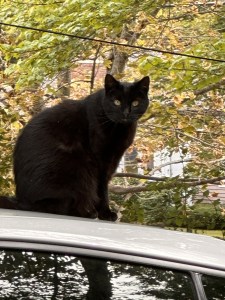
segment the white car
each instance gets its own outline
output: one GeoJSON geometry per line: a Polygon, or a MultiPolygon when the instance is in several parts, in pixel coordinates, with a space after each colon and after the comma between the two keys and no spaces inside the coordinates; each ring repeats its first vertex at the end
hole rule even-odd
{"type": "Polygon", "coordinates": [[[211,299],[220,300],[225,299],[225,241],[206,236],[167,230],[151,227],[109,222],[55,215],[0,209],[0,299],[18,300],[23,299],[82,299],[103,300],[136,299],[140,300],[171,299],[183,300],[202,299],[211,299]]]}

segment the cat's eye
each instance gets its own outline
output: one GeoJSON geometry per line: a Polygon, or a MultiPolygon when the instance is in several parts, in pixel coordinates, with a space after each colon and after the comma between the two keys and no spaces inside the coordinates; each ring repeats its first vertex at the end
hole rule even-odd
{"type": "Polygon", "coordinates": [[[114,99],[114,103],[116,106],[120,106],[121,104],[121,102],[120,101],[116,99],[115,101],[114,99]]]}
{"type": "Polygon", "coordinates": [[[133,101],[132,104],[132,106],[135,107],[139,105],[139,101],[135,100],[137,101],[133,101]]]}

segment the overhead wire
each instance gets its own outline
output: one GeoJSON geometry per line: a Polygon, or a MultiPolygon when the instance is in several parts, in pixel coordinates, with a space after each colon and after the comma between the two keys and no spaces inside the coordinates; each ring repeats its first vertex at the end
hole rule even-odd
{"type": "Polygon", "coordinates": [[[78,39],[90,41],[99,43],[104,44],[119,46],[129,48],[137,49],[147,51],[157,52],[160,53],[173,55],[177,56],[188,57],[190,58],[204,60],[225,63],[225,60],[200,56],[184,53],[177,52],[166,50],[149,47],[134,45],[122,43],[114,41],[110,41],[97,38],[87,37],[88,36],[83,36],[67,33],[51,30],[48,29],[38,28],[22,25],[6,23],[7,22],[0,22],[0,26],[1,25],[22,29],[36,31],[44,33],[48,33],[58,35],[65,36],[78,39]]]}

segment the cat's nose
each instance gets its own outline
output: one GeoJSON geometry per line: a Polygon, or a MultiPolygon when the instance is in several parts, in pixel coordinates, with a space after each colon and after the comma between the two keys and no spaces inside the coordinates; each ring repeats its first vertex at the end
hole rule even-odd
{"type": "Polygon", "coordinates": [[[126,108],[123,112],[124,117],[127,118],[129,114],[129,108],[126,108]]]}

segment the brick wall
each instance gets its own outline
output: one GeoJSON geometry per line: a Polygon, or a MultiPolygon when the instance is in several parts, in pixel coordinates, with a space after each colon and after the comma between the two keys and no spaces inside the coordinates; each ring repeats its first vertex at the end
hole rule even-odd
{"type": "MultiPolygon", "coordinates": [[[[75,69],[71,72],[71,98],[77,99],[89,95],[91,91],[91,78],[92,74],[93,62],[83,62],[75,69]]],[[[96,66],[95,70],[94,83],[94,90],[98,89],[103,87],[104,83],[104,79],[106,72],[106,68],[101,63],[97,63],[96,66]]]]}

